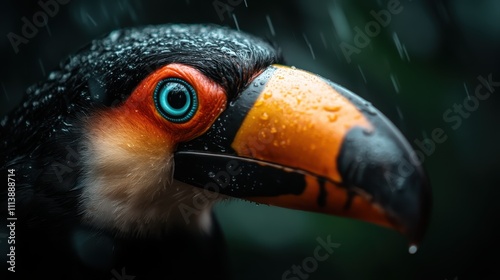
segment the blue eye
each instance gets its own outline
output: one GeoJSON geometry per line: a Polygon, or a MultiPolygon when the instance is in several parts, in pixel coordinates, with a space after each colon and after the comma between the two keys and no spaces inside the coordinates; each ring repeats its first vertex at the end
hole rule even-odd
{"type": "Polygon", "coordinates": [[[183,80],[176,78],[169,78],[159,82],[156,87],[154,94],[154,99],[157,110],[165,119],[175,123],[182,123],[186,122],[192,118],[197,110],[198,104],[197,95],[193,87],[183,80]]]}

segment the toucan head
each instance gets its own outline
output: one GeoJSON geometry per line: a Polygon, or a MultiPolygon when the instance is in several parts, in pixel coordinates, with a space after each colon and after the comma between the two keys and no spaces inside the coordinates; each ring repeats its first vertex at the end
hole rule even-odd
{"type": "Polygon", "coordinates": [[[412,242],[418,242],[422,237],[429,217],[430,197],[429,184],[422,168],[412,157],[412,149],[403,136],[386,117],[369,103],[346,89],[320,76],[284,65],[279,52],[272,44],[242,32],[212,25],[162,25],[116,31],[94,42],[64,63],[59,78],[67,74],[65,92],[72,92],[80,102],[75,106],[86,107],[79,119],[83,124],[80,143],[84,152],[82,174],[78,182],[82,190],[81,213],[90,224],[123,232],[153,232],[172,222],[187,223],[193,212],[201,217],[214,199],[234,197],[266,204],[359,219],[396,229],[409,237],[412,242]]]}

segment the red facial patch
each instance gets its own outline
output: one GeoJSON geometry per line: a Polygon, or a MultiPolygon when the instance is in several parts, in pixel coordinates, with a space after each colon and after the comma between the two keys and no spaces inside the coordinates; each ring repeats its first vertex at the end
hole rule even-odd
{"type": "Polygon", "coordinates": [[[159,69],[152,73],[141,82],[124,104],[117,108],[121,116],[127,116],[127,118],[140,119],[140,121],[131,121],[130,123],[139,123],[152,132],[163,134],[171,143],[176,144],[181,142],[188,141],[202,134],[206,131],[225,108],[227,101],[226,95],[222,87],[209,79],[199,71],[189,66],[178,64],[170,64],[159,69]],[[197,110],[192,118],[185,122],[181,123],[173,123],[163,117],[158,111],[155,105],[154,98],[154,93],[158,83],[167,78],[176,78],[184,81],[191,85],[197,94],[198,104],[197,110]]]}

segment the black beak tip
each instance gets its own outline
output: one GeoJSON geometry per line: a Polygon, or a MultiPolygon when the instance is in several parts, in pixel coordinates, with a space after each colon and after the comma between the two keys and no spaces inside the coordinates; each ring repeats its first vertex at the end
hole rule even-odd
{"type": "Polygon", "coordinates": [[[388,209],[390,209],[393,217],[395,217],[397,224],[401,225],[401,231],[409,238],[411,243],[416,245],[421,242],[427,229],[430,217],[432,200],[430,189],[430,185],[426,175],[422,168],[415,167],[415,171],[405,178],[405,182],[401,187],[401,189],[396,191],[394,201],[388,209]]]}
{"type": "Polygon", "coordinates": [[[423,238],[429,220],[431,204],[431,197],[429,181],[420,163],[415,160],[412,149],[400,133],[396,131],[389,122],[384,119],[375,124],[372,132],[360,127],[353,127],[346,136],[339,155],[337,164],[345,186],[358,190],[360,194],[365,195],[374,203],[380,206],[385,212],[390,223],[398,230],[408,237],[412,244],[418,244],[423,238]]]}

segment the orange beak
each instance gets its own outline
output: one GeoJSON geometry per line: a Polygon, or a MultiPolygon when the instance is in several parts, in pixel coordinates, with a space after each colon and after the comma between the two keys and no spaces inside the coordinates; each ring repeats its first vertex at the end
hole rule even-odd
{"type": "Polygon", "coordinates": [[[426,177],[419,163],[414,160],[412,149],[402,135],[388,119],[364,100],[343,88],[323,78],[304,71],[273,64],[257,77],[251,84],[233,100],[205,134],[193,140],[178,146],[175,155],[175,179],[201,188],[261,203],[358,219],[393,228],[408,236],[413,244],[420,241],[426,228],[430,210],[430,188],[426,177]]]}

